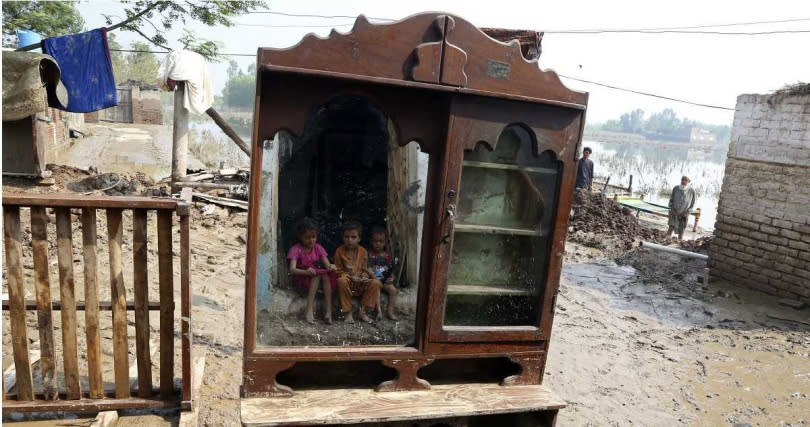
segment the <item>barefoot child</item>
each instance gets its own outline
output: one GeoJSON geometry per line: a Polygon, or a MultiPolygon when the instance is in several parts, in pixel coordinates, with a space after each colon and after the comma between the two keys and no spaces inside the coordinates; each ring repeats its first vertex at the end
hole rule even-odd
{"type": "MultiPolygon", "coordinates": [[[[394,280],[392,266],[392,258],[386,250],[386,230],[381,227],[374,227],[371,232],[371,250],[369,253],[369,265],[373,272],[376,279],[383,283],[382,290],[386,291],[388,295],[388,299],[387,316],[393,320],[398,320],[395,312],[397,291],[393,283],[394,280]]],[[[382,310],[378,299],[377,314],[378,321],[382,318],[382,310]]]]}
{"type": "Polygon", "coordinates": [[[343,240],[344,244],[337,249],[334,256],[338,275],[337,284],[341,308],[345,316],[345,322],[354,323],[352,312],[352,297],[362,296],[358,314],[361,320],[371,323],[371,319],[367,315],[366,310],[375,310],[379,303],[380,290],[382,286],[379,280],[374,279],[373,273],[368,266],[368,253],[359,243],[362,231],[362,225],[355,221],[347,221],[343,227],[343,240]]]}
{"type": "Polygon", "coordinates": [[[325,307],[325,314],[324,319],[327,324],[331,324],[332,288],[328,275],[330,270],[335,270],[335,266],[329,262],[326,252],[322,246],[317,243],[317,226],[310,218],[304,218],[297,226],[297,232],[299,243],[295,244],[288,252],[289,268],[291,274],[296,285],[307,292],[306,320],[311,324],[315,323],[313,311],[314,300],[319,284],[323,284],[325,307]]]}

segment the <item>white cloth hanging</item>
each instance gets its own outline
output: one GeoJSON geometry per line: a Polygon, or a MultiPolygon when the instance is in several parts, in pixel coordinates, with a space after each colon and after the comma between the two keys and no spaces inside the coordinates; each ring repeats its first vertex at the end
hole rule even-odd
{"type": "Polygon", "coordinates": [[[158,71],[158,78],[164,88],[168,88],[167,83],[168,79],[185,82],[184,107],[190,111],[198,114],[202,114],[213,105],[214,96],[213,88],[205,59],[198,53],[186,50],[176,50],[170,52],[165,58],[158,71]]]}

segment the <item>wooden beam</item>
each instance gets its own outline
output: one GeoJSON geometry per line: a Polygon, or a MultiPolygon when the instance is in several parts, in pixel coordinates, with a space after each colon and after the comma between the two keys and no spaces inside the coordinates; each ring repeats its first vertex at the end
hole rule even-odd
{"type": "Polygon", "coordinates": [[[56,209],[57,258],[58,264],[60,287],[60,296],[62,303],[61,320],[64,378],[68,399],[80,399],[81,393],[78,359],[77,324],[75,301],[75,288],[73,266],[73,254],[71,216],[69,208],[60,207],[56,209]]]}
{"type": "MultiPolygon", "coordinates": [[[[112,311],[112,301],[103,301],[98,303],[98,309],[102,311],[112,311]]],[[[30,300],[25,300],[25,309],[30,311],[37,310],[37,306],[36,301],[30,300]]],[[[154,301],[150,301],[147,305],[148,310],[152,311],[156,311],[160,310],[160,302],[154,301]]],[[[76,301],[76,311],[84,311],[87,309],[85,301],[76,301]]],[[[57,311],[61,310],[61,301],[51,301],[52,310],[57,311]]],[[[126,306],[127,310],[135,310],[135,305],[134,301],[127,301],[126,306]]],[[[8,300],[2,300],[2,310],[9,310],[10,308],[8,300]]]]}
{"type": "Polygon", "coordinates": [[[173,210],[177,207],[178,201],[170,198],[119,196],[84,196],[73,194],[17,194],[4,192],[2,200],[4,206],[18,206],[22,207],[39,206],[45,207],[92,208],[148,209],[173,210]]]}
{"type": "Polygon", "coordinates": [[[3,413],[60,411],[71,412],[100,412],[110,410],[145,409],[165,409],[178,407],[179,403],[179,398],[163,400],[155,398],[151,399],[135,398],[120,399],[114,398],[108,399],[92,399],[70,400],[42,401],[43,400],[29,401],[3,400],[2,409],[3,413]]]}
{"type": "Polygon", "coordinates": [[[161,395],[168,397],[173,392],[174,372],[174,328],[173,261],[172,238],[172,220],[173,216],[171,212],[160,211],[158,215],[158,253],[159,293],[162,304],[160,312],[160,381],[161,395]]]}
{"type": "Polygon", "coordinates": [[[130,397],[129,379],[128,342],[126,302],[126,291],[123,279],[121,250],[123,230],[122,217],[122,211],[118,209],[107,210],[109,254],[111,295],[113,306],[112,314],[113,320],[113,350],[116,397],[120,399],[130,397]]]}
{"type": "Polygon", "coordinates": [[[10,307],[11,338],[13,349],[14,364],[16,368],[16,380],[21,400],[33,400],[33,384],[29,359],[27,329],[24,306],[25,290],[21,259],[22,255],[19,207],[4,206],[3,212],[4,216],[4,240],[6,256],[6,266],[10,307]]]}
{"type": "Polygon", "coordinates": [[[40,346],[42,358],[40,365],[42,376],[42,384],[46,399],[51,400],[56,398],[58,393],[56,378],[56,362],[54,346],[53,327],[49,273],[47,227],[47,219],[44,207],[32,207],[31,213],[32,252],[36,287],[36,296],[37,324],[40,341],[40,346]]]}
{"type": "Polygon", "coordinates": [[[85,312],[88,371],[88,379],[90,390],[90,396],[94,398],[101,398],[103,394],[103,387],[100,332],[99,323],[98,280],[98,267],[96,247],[97,245],[96,210],[91,208],[82,208],[82,227],[84,270],[85,296],[87,303],[83,308],[85,312]]]}
{"type": "Polygon", "coordinates": [[[136,347],[138,387],[138,396],[144,398],[149,397],[152,387],[151,359],[149,346],[150,342],[149,335],[149,312],[147,308],[148,300],[148,263],[147,210],[133,210],[133,279],[135,306],[136,347]]]}
{"type": "Polygon", "coordinates": [[[247,143],[245,143],[225,120],[218,113],[213,107],[212,107],[205,111],[222,130],[225,134],[229,136],[249,158],[251,154],[250,148],[247,143]]]}

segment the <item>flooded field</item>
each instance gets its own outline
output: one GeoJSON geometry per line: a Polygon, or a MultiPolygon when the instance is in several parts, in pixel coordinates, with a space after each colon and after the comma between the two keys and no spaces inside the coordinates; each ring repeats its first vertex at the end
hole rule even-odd
{"type": "Polygon", "coordinates": [[[671,189],[680,182],[681,175],[689,176],[698,197],[695,207],[701,209],[700,227],[709,230],[713,229],[716,216],[718,199],[724,174],[727,151],[720,145],[712,148],[694,147],[684,143],[673,143],[669,144],[649,143],[643,145],[638,143],[609,143],[594,141],[583,141],[583,146],[590,146],[593,150],[592,159],[595,165],[594,170],[596,177],[603,181],[609,177],[611,185],[628,186],[632,174],[634,192],[646,194],[645,199],[655,203],[667,204],[671,189]]]}

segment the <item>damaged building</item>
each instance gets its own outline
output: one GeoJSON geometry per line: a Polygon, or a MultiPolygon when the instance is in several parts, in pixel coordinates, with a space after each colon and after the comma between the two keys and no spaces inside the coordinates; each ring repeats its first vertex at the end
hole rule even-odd
{"type": "Polygon", "coordinates": [[[711,276],[800,302],[810,303],[810,85],[804,84],[781,90],[772,95],[742,95],[738,96],[724,180],[720,196],[714,243],[710,250],[710,262],[711,276]]]}

